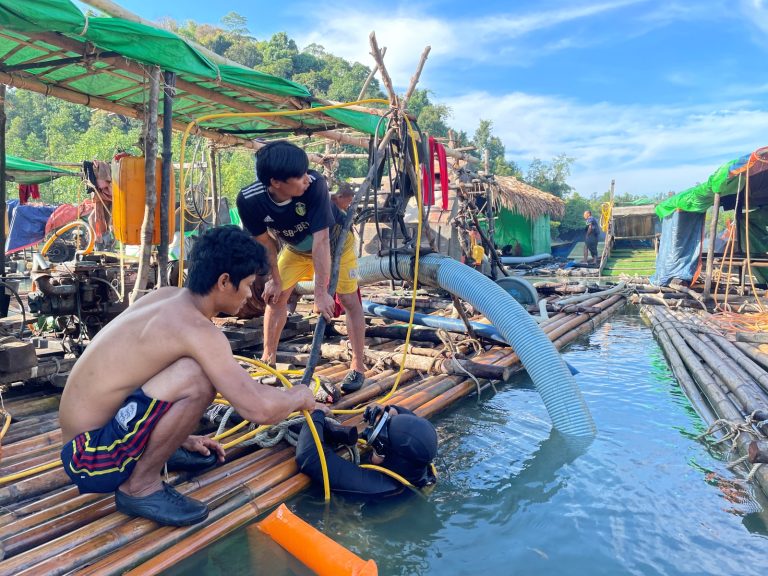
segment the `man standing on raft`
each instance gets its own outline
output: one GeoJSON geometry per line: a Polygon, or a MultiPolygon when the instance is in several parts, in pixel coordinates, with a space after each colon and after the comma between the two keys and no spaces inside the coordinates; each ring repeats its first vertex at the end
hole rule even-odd
{"type": "Polygon", "coordinates": [[[162,467],[180,447],[206,456],[214,452],[222,462],[225,454],[221,446],[209,438],[191,435],[218,390],[245,419],[262,424],[279,422],[293,411],[314,409],[316,405],[310,389],[300,385],[286,391],[255,383],[233,358],[228,340],[210,319],[220,312],[234,315],[249,296],[251,282],[268,268],[264,249],[241,229],[231,226],[212,229],[198,238],[190,258],[187,288],[164,287],[149,294],[126,310],[99,332],[75,364],[62,395],[60,410],[63,446],[61,456],[65,471],[82,492],[115,492],[116,509],[127,514],[148,518],[165,525],[181,526],[203,521],[209,513],[206,504],[185,496],[160,480],[162,467]]]}
{"type": "MultiPolygon", "coordinates": [[[[240,191],[237,198],[237,207],[244,227],[267,249],[272,276],[265,286],[263,298],[267,305],[264,322],[264,346],[262,361],[274,364],[278,342],[287,319],[287,303],[297,281],[314,278],[314,309],[329,320],[334,315],[334,299],[328,292],[331,270],[332,249],[345,219],[344,213],[331,201],[325,179],[314,170],[308,170],[308,157],[302,149],[286,141],[274,141],[261,148],[256,155],[257,181],[240,191]],[[268,229],[273,230],[286,245],[279,253],[268,229]]],[[[346,321],[352,353],[351,369],[340,385],[344,393],[358,391],[364,383],[364,357],[365,321],[357,283],[357,264],[353,236],[349,233],[344,244],[336,292],[346,314],[346,321]]]]}

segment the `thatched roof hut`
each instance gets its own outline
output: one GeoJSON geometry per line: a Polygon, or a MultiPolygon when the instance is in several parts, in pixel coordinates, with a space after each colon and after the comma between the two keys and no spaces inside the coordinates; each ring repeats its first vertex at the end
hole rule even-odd
{"type": "Polygon", "coordinates": [[[500,206],[531,221],[535,220],[542,216],[547,215],[555,220],[563,217],[565,209],[565,201],[551,194],[542,191],[511,176],[495,176],[495,181],[497,185],[496,196],[497,201],[500,206]]]}

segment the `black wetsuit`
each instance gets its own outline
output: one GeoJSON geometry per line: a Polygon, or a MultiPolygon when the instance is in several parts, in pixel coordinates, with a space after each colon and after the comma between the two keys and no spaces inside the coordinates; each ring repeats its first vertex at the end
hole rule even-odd
{"type": "MultiPolygon", "coordinates": [[[[326,460],[331,490],[335,492],[370,497],[390,496],[401,492],[404,488],[403,484],[393,478],[375,470],[362,468],[338,455],[332,448],[325,444],[324,437],[324,415],[322,411],[316,409],[311,415],[322,444],[326,460]]],[[[296,450],[296,461],[301,471],[309,476],[316,482],[322,482],[323,478],[321,464],[311,432],[306,421],[302,427],[299,437],[296,450]]],[[[409,410],[396,406],[397,413],[412,414],[409,410]]]]}

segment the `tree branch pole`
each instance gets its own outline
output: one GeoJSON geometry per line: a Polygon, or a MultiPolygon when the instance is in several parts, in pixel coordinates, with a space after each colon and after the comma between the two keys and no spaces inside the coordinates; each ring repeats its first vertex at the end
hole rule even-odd
{"type": "MultiPolygon", "coordinates": [[[[6,113],[5,109],[6,95],[6,84],[0,84],[0,278],[4,278],[6,271],[5,249],[6,239],[5,221],[7,217],[7,212],[6,201],[7,197],[6,174],[6,113]]],[[[0,312],[7,313],[7,309],[0,312]]]]}
{"type": "MultiPolygon", "coordinates": [[[[362,86],[357,99],[362,100],[368,87],[373,79],[375,75],[378,70],[378,64],[376,64],[371,71],[364,82],[362,86]]],[[[388,47],[383,47],[381,50],[381,59],[385,56],[388,47]]]]}
{"type": "Polygon", "coordinates": [[[211,145],[208,149],[209,159],[209,189],[212,212],[212,225],[217,227],[220,222],[219,206],[220,202],[220,192],[218,188],[216,177],[217,167],[217,152],[215,146],[211,145]]]}
{"type": "Polygon", "coordinates": [[[165,71],[164,76],[163,129],[162,169],[160,201],[160,243],[158,249],[158,286],[167,286],[168,253],[169,245],[169,227],[168,223],[171,206],[175,205],[175,198],[171,198],[171,184],[173,175],[172,154],[172,140],[173,136],[172,111],[175,92],[174,86],[176,77],[175,73],[165,71]]]}
{"type": "Polygon", "coordinates": [[[158,112],[159,82],[160,72],[159,67],[153,66],[150,70],[149,82],[150,86],[148,106],[145,125],[146,127],[145,146],[145,209],[141,232],[141,252],[136,284],[130,296],[130,303],[133,304],[146,290],[149,275],[150,259],[154,228],[155,210],[157,200],[156,187],[157,130],[158,112]]]}
{"type": "MultiPolygon", "coordinates": [[[[395,128],[390,128],[380,142],[374,154],[373,160],[365,179],[358,189],[350,205],[347,210],[347,214],[342,228],[336,241],[336,245],[332,260],[331,273],[328,290],[331,295],[335,292],[338,281],[341,255],[343,251],[346,237],[352,227],[357,206],[360,200],[367,192],[371,185],[380,166],[384,160],[389,142],[395,132],[395,128]]],[[[320,357],[321,347],[327,321],[321,314],[316,325],[309,358],[301,380],[302,384],[309,385],[315,368],[320,357]]]]}
{"type": "Polygon", "coordinates": [[[399,100],[393,86],[391,78],[387,70],[382,57],[381,51],[378,46],[375,34],[375,32],[371,32],[369,38],[371,49],[371,54],[376,62],[384,84],[389,96],[390,106],[394,108],[399,108],[399,100]]]}
{"type": "Polygon", "coordinates": [[[424,66],[431,48],[429,45],[425,47],[416,70],[410,81],[409,87],[402,101],[402,106],[405,108],[417,85],[424,66]]]}
{"type": "Polygon", "coordinates": [[[720,194],[716,193],[714,198],[713,209],[710,226],[709,243],[707,254],[705,274],[705,282],[703,291],[703,295],[706,299],[711,295],[712,276],[714,253],[714,249],[720,205],[720,194]]]}

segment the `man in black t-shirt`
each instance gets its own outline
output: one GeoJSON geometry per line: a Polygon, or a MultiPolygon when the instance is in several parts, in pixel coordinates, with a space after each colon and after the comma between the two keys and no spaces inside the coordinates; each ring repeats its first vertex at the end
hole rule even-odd
{"type": "MultiPolygon", "coordinates": [[[[277,346],[287,317],[287,303],[297,281],[314,278],[315,311],[330,319],[334,311],[334,299],[328,292],[331,267],[331,240],[337,236],[346,216],[331,202],[326,182],[322,175],[308,168],[308,158],[302,149],[285,141],[273,141],[257,152],[257,181],[241,190],[237,198],[237,207],[244,227],[267,249],[272,276],[265,286],[263,296],[267,305],[264,324],[264,345],[262,361],[274,364],[277,346]],[[267,230],[273,230],[286,245],[280,252],[267,230]]],[[[364,384],[364,351],[365,323],[357,286],[357,261],[354,253],[353,238],[350,233],[345,240],[336,292],[346,312],[346,320],[352,352],[352,368],[340,385],[345,393],[357,390],[364,384]]]]}

